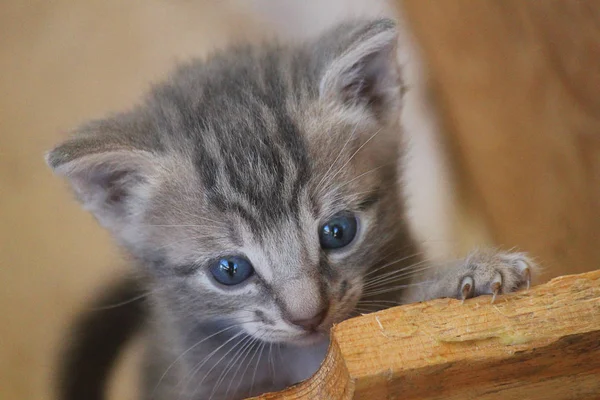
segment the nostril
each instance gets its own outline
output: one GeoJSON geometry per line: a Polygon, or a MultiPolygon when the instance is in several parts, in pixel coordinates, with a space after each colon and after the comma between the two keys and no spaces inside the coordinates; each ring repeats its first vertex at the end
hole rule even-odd
{"type": "Polygon", "coordinates": [[[293,324],[301,327],[307,330],[315,330],[324,320],[328,310],[327,309],[323,309],[312,317],[307,319],[303,319],[291,320],[293,324]]]}

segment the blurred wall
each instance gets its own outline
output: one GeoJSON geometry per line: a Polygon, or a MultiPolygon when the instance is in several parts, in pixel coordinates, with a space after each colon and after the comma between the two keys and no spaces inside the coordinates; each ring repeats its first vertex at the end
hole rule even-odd
{"type": "MultiPolygon", "coordinates": [[[[460,203],[462,218],[485,228],[491,243],[507,248],[513,247],[530,252],[545,268],[542,280],[563,274],[580,272],[600,268],[600,93],[600,2],[498,0],[429,2],[418,0],[397,0],[396,4],[401,7],[415,37],[428,70],[432,101],[440,115],[442,140],[456,179],[456,195],[460,203]]],[[[466,247],[473,246],[481,235],[474,235],[466,247]]]]}

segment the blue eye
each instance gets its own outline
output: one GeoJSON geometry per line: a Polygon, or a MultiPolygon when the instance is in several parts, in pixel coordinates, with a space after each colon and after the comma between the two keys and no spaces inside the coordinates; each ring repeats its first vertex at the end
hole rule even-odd
{"type": "Polygon", "coordinates": [[[338,249],[346,246],[352,242],[357,232],[357,220],[355,216],[347,212],[338,214],[328,221],[320,228],[319,235],[320,244],[323,249],[338,249]]]}
{"type": "Polygon", "coordinates": [[[240,284],[254,274],[254,268],[248,260],[242,257],[236,256],[231,256],[229,257],[224,257],[217,260],[210,266],[210,271],[216,281],[224,285],[230,286],[240,284]]]}

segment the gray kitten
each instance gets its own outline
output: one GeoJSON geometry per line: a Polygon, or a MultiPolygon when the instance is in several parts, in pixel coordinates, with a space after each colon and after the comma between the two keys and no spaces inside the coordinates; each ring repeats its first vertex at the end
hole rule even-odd
{"type": "Polygon", "coordinates": [[[142,390],[144,399],[230,399],[278,390],[311,376],[324,358],[331,326],[352,316],[406,302],[445,296],[463,298],[489,293],[508,292],[528,283],[531,262],[522,254],[477,251],[464,260],[437,266],[426,264],[404,223],[401,190],[399,115],[403,93],[396,64],[396,30],[392,20],[353,21],[334,28],[311,43],[236,47],[181,67],[167,82],[154,87],[143,103],[130,111],[82,126],[73,137],[47,154],[50,167],[69,180],[80,201],[135,260],[137,276],[118,285],[103,301],[126,303],[121,307],[84,316],[64,367],[62,392],[63,399],[102,399],[103,384],[119,348],[140,326],[147,341],[142,390]]]}

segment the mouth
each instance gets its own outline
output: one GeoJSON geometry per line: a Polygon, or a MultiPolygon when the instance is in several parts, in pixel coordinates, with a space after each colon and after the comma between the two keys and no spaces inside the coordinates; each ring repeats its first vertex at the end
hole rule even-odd
{"type": "Polygon", "coordinates": [[[293,344],[300,346],[310,346],[324,341],[329,339],[329,332],[319,331],[313,331],[311,332],[307,332],[300,336],[294,339],[293,344]]]}
{"type": "Polygon", "coordinates": [[[331,330],[334,324],[338,323],[351,317],[348,312],[348,315],[338,313],[331,313],[320,326],[313,330],[305,331],[291,339],[289,343],[299,346],[309,346],[321,343],[324,341],[329,340],[331,330]]]}
{"type": "Polygon", "coordinates": [[[265,336],[264,332],[260,334],[261,329],[251,333],[261,340],[268,342],[286,344],[301,347],[308,347],[321,344],[329,340],[331,328],[336,324],[351,317],[351,313],[340,309],[332,311],[319,326],[309,330],[302,330],[297,327],[291,331],[287,329],[276,329],[270,330],[265,336]]]}

